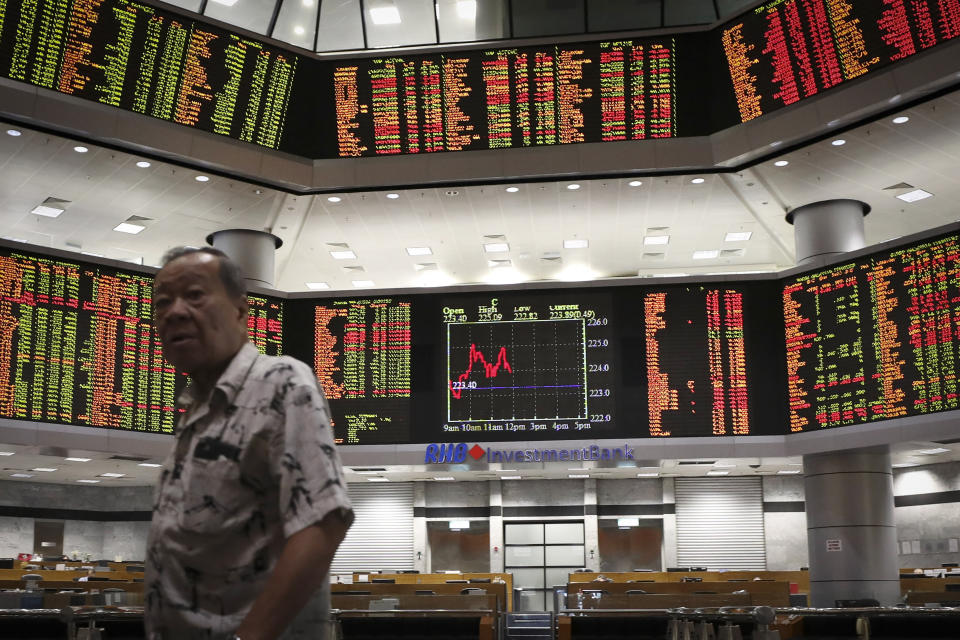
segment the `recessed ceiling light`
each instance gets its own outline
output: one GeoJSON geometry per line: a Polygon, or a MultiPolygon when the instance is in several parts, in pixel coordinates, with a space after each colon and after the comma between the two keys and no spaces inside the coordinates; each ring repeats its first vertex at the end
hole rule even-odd
{"type": "Polygon", "coordinates": [[[434,477],[433,480],[438,481],[451,481],[455,480],[455,478],[451,476],[446,476],[442,477],[434,477]]]}
{"type": "Polygon", "coordinates": [[[89,484],[98,483],[102,482],[100,480],[90,479],[80,479],[75,482],[82,483],[87,483],[89,484]]]}
{"type": "Polygon", "coordinates": [[[836,139],[831,142],[831,145],[836,146],[841,146],[845,144],[846,144],[846,140],[842,139],[836,139]]]}
{"type": "Polygon", "coordinates": [[[911,462],[904,462],[902,463],[898,463],[892,464],[892,468],[906,468],[911,467],[920,466],[919,463],[911,462]]]}
{"type": "Polygon", "coordinates": [[[510,476],[503,476],[502,475],[501,480],[517,480],[522,479],[522,476],[518,475],[512,475],[510,476]]]}
{"type": "Polygon", "coordinates": [[[510,186],[505,189],[506,192],[511,193],[515,193],[519,191],[519,188],[515,186],[510,186]]]}
{"type": "Polygon", "coordinates": [[[784,160],[779,160],[773,163],[777,167],[783,167],[788,165],[790,161],[784,160]]]}
{"type": "Polygon", "coordinates": [[[563,245],[565,249],[577,249],[588,248],[590,242],[586,239],[568,239],[564,241],[563,245]]]}
{"type": "Polygon", "coordinates": [[[298,26],[294,26],[293,31],[296,35],[302,35],[306,32],[302,26],[296,25],[298,26]]]}
{"type": "Polygon", "coordinates": [[[892,121],[895,124],[902,124],[908,122],[910,118],[907,116],[900,116],[893,118],[892,121]]]}
{"type": "Polygon", "coordinates": [[[302,5],[305,7],[312,7],[313,5],[313,0],[302,0],[302,5]]]}
{"type": "Polygon", "coordinates": [[[74,151],[78,153],[86,153],[90,150],[86,147],[81,145],[78,145],[73,147],[74,151]]]}
{"type": "Polygon", "coordinates": [[[59,216],[64,212],[64,208],[40,204],[35,207],[30,212],[34,214],[45,217],[55,218],[59,216]]]}
{"type": "Polygon", "coordinates": [[[644,236],[644,245],[665,245],[669,243],[670,235],[659,235],[655,236],[644,236]]]}
{"type": "Polygon", "coordinates": [[[199,182],[207,182],[211,179],[208,176],[204,175],[197,175],[199,176],[195,176],[195,180],[199,182]]]}
{"type": "Polygon", "coordinates": [[[476,0],[457,0],[456,7],[456,11],[458,18],[465,20],[475,20],[476,16],[477,6],[476,0]]]}
{"type": "Polygon", "coordinates": [[[777,475],[796,475],[802,473],[802,470],[796,469],[782,469],[777,471],[777,475]]]}
{"type": "Polygon", "coordinates": [[[162,465],[157,463],[149,463],[145,462],[143,463],[139,463],[138,466],[153,468],[157,468],[162,467],[162,465]]]}
{"type": "Polygon", "coordinates": [[[22,132],[18,130],[14,129],[9,129],[5,132],[10,136],[14,137],[18,137],[22,135],[22,132]]]}
{"type": "Polygon", "coordinates": [[[659,473],[653,472],[642,472],[644,473],[639,473],[638,472],[637,477],[642,478],[654,478],[659,477],[659,473]]]}
{"type": "Polygon", "coordinates": [[[643,182],[639,180],[633,180],[628,183],[628,185],[632,187],[636,187],[640,186],[644,183],[643,182]]]}
{"type": "Polygon", "coordinates": [[[34,468],[30,470],[32,471],[39,472],[55,472],[59,469],[55,468],[51,468],[39,467],[38,468],[34,468]]]}
{"type": "Polygon", "coordinates": [[[373,287],[375,283],[371,280],[353,280],[352,282],[353,286],[360,288],[366,288],[373,287]]]}
{"type": "Polygon", "coordinates": [[[639,518],[633,517],[627,517],[625,518],[618,518],[617,521],[618,527],[622,528],[637,527],[639,526],[639,518]]]}
{"type": "Polygon", "coordinates": [[[705,182],[704,178],[695,178],[691,180],[692,185],[693,184],[701,184],[705,182]]]}
{"type": "Polygon", "coordinates": [[[575,190],[580,189],[580,185],[576,183],[571,183],[573,184],[569,184],[565,187],[569,190],[575,190]]]}
{"type": "Polygon", "coordinates": [[[17,473],[10,474],[10,477],[19,478],[32,478],[33,476],[32,474],[18,473],[17,473]]]}
{"type": "Polygon", "coordinates": [[[138,234],[146,228],[144,226],[133,224],[126,222],[122,222],[113,228],[114,232],[115,231],[131,234],[138,234]]]}
{"type": "Polygon", "coordinates": [[[224,6],[231,7],[235,5],[237,1],[238,0],[212,0],[212,1],[222,5],[224,6]]]}
{"type": "Polygon", "coordinates": [[[712,259],[717,258],[719,254],[719,250],[698,250],[693,253],[692,258],[696,260],[703,259],[712,259]]]}
{"type": "Polygon", "coordinates": [[[449,520],[449,528],[453,530],[470,529],[470,520],[449,520]]]}
{"type": "Polygon", "coordinates": [[[370,477],[372,478],[367,478],[368,481],[373,482],[388,482],[389,480],[388,478],[378,477],[370,477]]]}
{"type": "Polygon", "coordinates": [[[389,199],[397,199],[400,197],[399,194],[395,193],[389,193],[385,196],[389,199]]]}
{"type": "Polygon", "coordinates": [[[149,168],[151,165],[151,163],[147,161],[138,161],[137,163],[136,161],[136,166],[140,168],[149,168]]]}
{"type": "Polygon", "coordinates": [[[66,461],[81,462],[88,462],[92,460],[89,458],[77,457],[69,457],[65,458],[66,461]]]}
{"type": "Polygon", "coordinates": [[[735,468],[736,464],[725,463],[721,462],[714,462],[713,466],[716,468],[735,468]]]}
{"type": "Polygon", "coordinates": [[[335,259],[340,260],[356,259],[356,255],[353,251],[348,249],[349,250],[340,250],[330,251],[330,255],[335,259]]]}
{"type": "Polygon", "coordinates": [[[127,258],[122,258],[122,260],[128,262],[140,265],[144,264],[143,263],[143,259],[142,255],[137,257],[127,258]]]}
{"type": "Polygon", "coordinates": [[[411,256],[415,256],[432,255],[432,251],[430,247],[407,247],[406,252],[411,256]]]}
{"type": "Polygon", "coordinates": [[[916,202],[933,196],[933,194],[922,189],[917,189],[895,196],[900,200],[910,203],[916,202]]]}
{"type": "Polygon", "coordinates": [[[341,198],[337,196],[331,196],[327,198],[328,202],[335,203],[341,202],[341,198]]]}
{"type": "Polygon", "coordinates": [[[99,474],[99,476],[97,477],[116,478],[125,477],[126,474],[121,473],[107,472],[105,473],[99,474]]]}
{"type": "Polygon", "coordinates": [[[369,12],[373,23],[377,25],[382,25],[397,24],[401,23],[400,13],[395,5],[391,4],[390,5],[370,8],[369,12]]]}
{"type": "Polygon", "coordinates": [[[752,235],[752,232],[727,232],[724,239],[725,242],[734,242],[749,241],[752,235]]]}
{"type": "Polygon", "coordinates": [[[724,471],[712,470],[707,472],[706,476],[724,476],[729,475],[729,471],[724,471]]]}
{"type": "Polygon", "coordinates": [[[330,285],[326,282],[306,282],[305,284],[309,289],[314,290],[329,289],[330,285]]]}
{"type": "Polygon", "coordinates": [[[568,478],[575,479],[585,479],[590,477],[589,474],[568,474],[568,478]]]}
{"type": "Polygon", "coordinates": [[[81,251],[81,254],[93,257],[98,257],[102,258],[105,257],[104,254],[94,253],[96,252],[91,252],[81,251]]]}
{"type": "Polygon", "coordinates": [[[502,252],[506,252],[510,251],[508,243],[484,243],[484,248],[485,252],[491,253],[502,252]]]}
{"type": "Polygon", "coordinates": [[[917,454],[924,455],[936,455],[950,452],[950,449],[939,447],[935,448],[920,450],[916,451],[917,454]]]}
{"type": "Polygon", "coordinates": [[[0,451],[0,456],[10,456],[15,455],[15,452],[9,451],[0,451]]]}

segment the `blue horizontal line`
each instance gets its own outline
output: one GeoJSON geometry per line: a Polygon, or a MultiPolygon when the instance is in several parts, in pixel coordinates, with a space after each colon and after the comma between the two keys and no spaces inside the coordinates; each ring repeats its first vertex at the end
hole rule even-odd
{"type": "Polygon", "coordinates": [[[503,386],[487,387],[483,388],[479,387],[474,387],[472,388],[466,387],[454,390],[461,391],[493,390],[512,389],[538,389],[561,388],[579,388],[584,385],[547,385],[543,386],[537,385],[530,385],[528,386],[503,386]]]}

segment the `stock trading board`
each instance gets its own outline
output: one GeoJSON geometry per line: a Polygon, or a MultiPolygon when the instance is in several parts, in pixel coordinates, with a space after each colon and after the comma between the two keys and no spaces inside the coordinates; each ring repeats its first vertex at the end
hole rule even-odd
{"type": "Polygon", "coordinates": [[[783,308],[786,336],[789,431],[793,433],[960,408],[960,384],[957,376],[960,363],[960,237],[954,234],[869,256],[791,279],[783,286],[783,308]]]}
{"type": "Polygon", "coordinates": [[[960,3],[955,0],[891,0],[864,2],[849,0],[775,0],[757,7],[722,28],[720,37],[741,121],[745,122],[762,115],[797,102],[921,52],[960,35],[960,3]]]}
{"type": "MultiPolygon", "coordinates": [[[[0,249],[0,417],[35,421],[163,433],[171,433],[175,415],[175,398],[186,383],[186,376],[175,371],[165,360],[152,322],[152,275],[105,266],[0,249]]],[[[280,354],[283,341],[283,302],[278,298],[250,295],[249,333],[262,354],[280,354]]]]}
{"type": "Polygon", "coordinates": [[[127,0],[35,0],[27,2],[0,2],[0,75],[41,87],[270,148],[281,148],[288,107],[297,69],[298,55],[148,5],[127,0]]]}
{"type": "Polygon", "coordinates": [[[331,67],[339,157],[508,148],[591,142],[668,138],[677,135],[676,40],[663,38],[467,51],[441,54],[354,60],[331,67]]]}

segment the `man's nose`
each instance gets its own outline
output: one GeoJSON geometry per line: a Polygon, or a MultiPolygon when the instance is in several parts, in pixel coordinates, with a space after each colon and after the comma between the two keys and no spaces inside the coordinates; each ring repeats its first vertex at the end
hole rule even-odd
{"type": "Polygon", "coordinates": [[[167,320],[175,318],[181,318],[188,315],[188,306],[186,302],[183,298],[178,296],[174,298],[163,312],[163,318],[167,320]]]}

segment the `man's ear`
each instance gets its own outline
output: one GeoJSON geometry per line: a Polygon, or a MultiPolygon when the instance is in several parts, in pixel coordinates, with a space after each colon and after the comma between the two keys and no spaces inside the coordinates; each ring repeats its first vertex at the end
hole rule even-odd
{"type": "Polygon", "coordinates": [[[246,295],[238,298],[236,302],[238,314],[238,319],[242,319],[244,322],[245,326],[249,312],[249,304],[246,295]]]}

